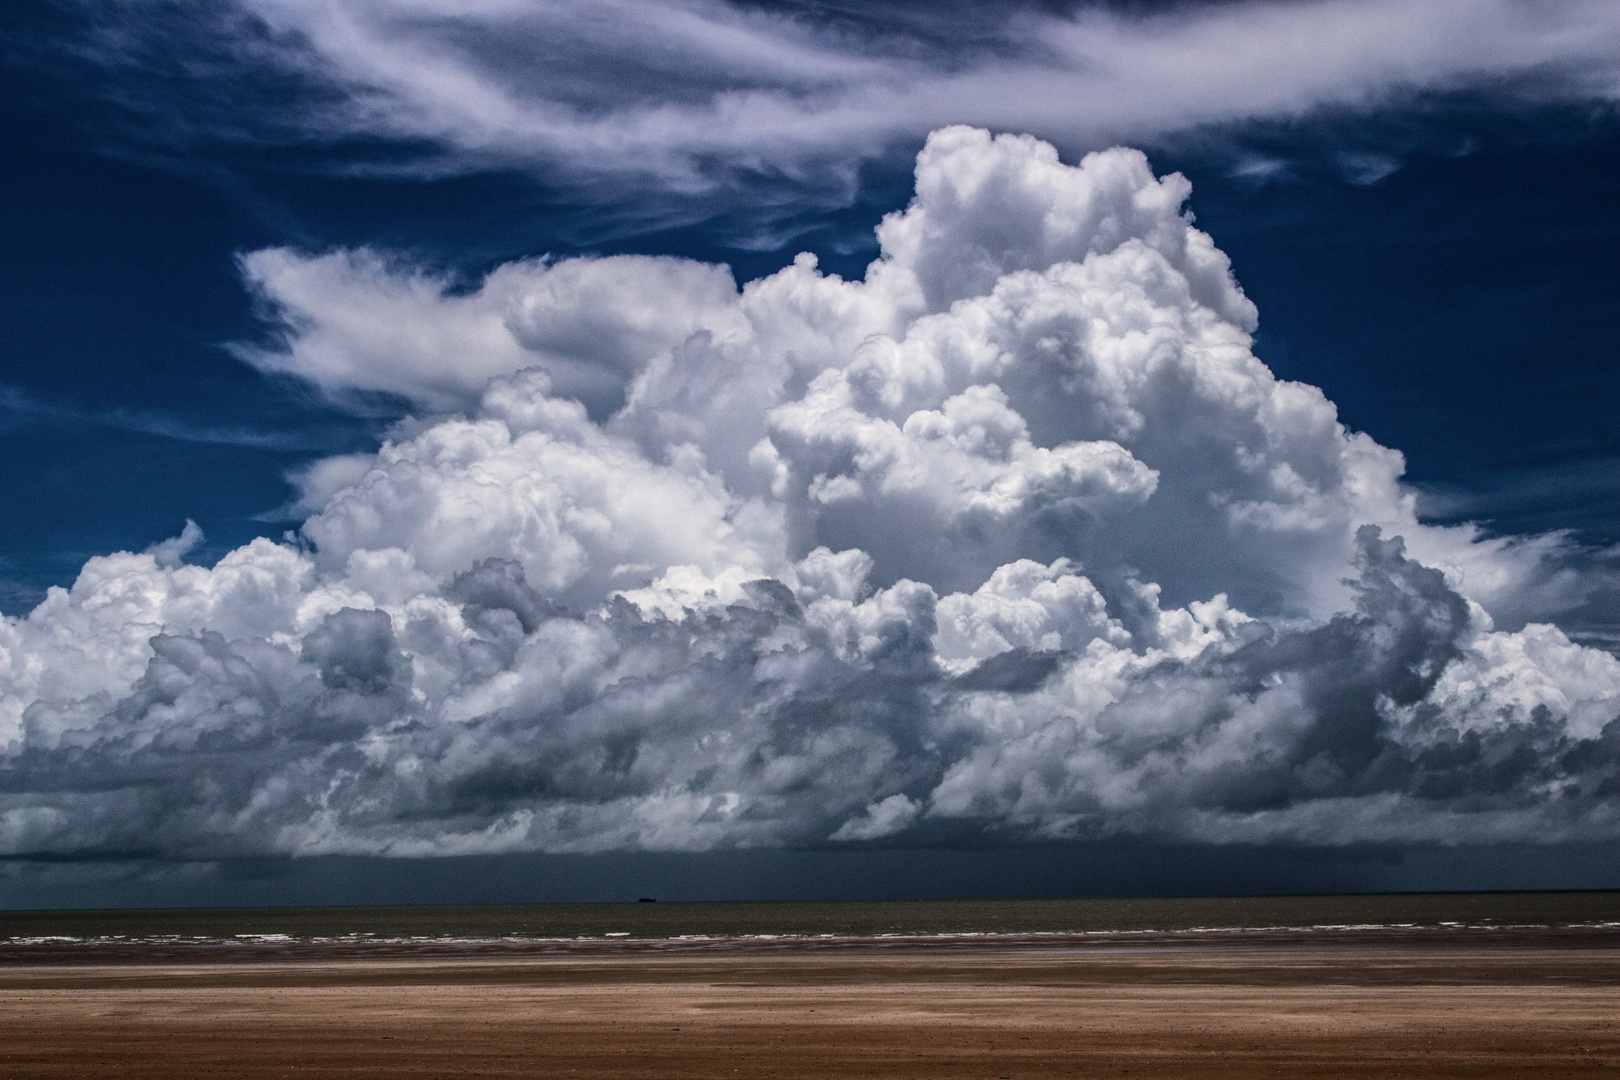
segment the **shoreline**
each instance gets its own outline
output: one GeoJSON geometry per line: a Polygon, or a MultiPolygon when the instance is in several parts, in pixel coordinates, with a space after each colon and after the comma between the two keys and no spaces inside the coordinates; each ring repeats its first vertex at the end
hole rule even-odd
{"type": "Polygon", "coordinates": [[[834,953],[1021,951],[1074,952],[1127,949],[1400,949],[1433,950],[1482,949],[1620,950],[1620,923],[1606,922],[1569,925],[1362,925],[1219,927],[1149,930],[847,934],[695,934],[644,938],[626,933],[571,937],[469,937],[445,935],[406,937],[359,936],[296,938],[279,934],[241,934],[228,938],[175,936],[141,939],[123,937],[73,938],[58,936],[0,939],[0,968],[59,965],[356,962],[403,960],[484,960],[564,957],[601,958],[671,955],[723,955],[756,956],[834,953]]]}

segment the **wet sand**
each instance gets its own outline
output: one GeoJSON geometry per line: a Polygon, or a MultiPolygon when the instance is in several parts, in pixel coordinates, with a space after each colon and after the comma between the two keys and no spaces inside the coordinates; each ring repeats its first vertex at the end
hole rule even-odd
{"type": "Polygon", "coordinates": [[[1162,945],[906,947],[454,959],[372,959],[0,965],[0,1074],[15,1080],[38,1077],[435,1077],[719,1078],[1345,1077],[1620,1076],[1620,948],[1576,941],[1518,947],[1374,943],[1214,941],[1162,945]]]}

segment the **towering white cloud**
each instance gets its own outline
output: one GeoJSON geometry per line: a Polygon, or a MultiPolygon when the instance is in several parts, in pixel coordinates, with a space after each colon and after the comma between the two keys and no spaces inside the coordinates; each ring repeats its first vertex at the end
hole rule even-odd
{"type": "Polygon", "coordinates": [[[1127,834],[1209,841],[1527,840],[1614,837],[1620,830],[1620,659],[1574,644],[1548,621],[1593,583],[1569,571],[1560,537],[1496,540],[1419,523],[1397,453],[1345,428],[1318,389],[1277,379],[1249,350],[1256,316],[1210,238],[1189,224],[1182,177],[1155,177],[1140,153],[1114,149],[1066,166],[1047,143],[960,127],[936,131],[918,159],[916,199],[878,227],[882,253],[859,282],[820,273],[811,257],[738,290],[723,269],[670,259],[587,259],[505,266],[468,291],[372,252],[257,252],[243,260],[249,282],[282,326],[277,348],[243,353],[257,365],[300,376],[339,400],[377,390],[409,398],[418,412],[376,453],[317,463],[302,474],[303,527],[285,544],[258,540],[207,568],[182,564],[199,535],[89,561],[74,586],[0,628],[0,850],[10,853],[428,853],[1051,839],[1127,834]]]}

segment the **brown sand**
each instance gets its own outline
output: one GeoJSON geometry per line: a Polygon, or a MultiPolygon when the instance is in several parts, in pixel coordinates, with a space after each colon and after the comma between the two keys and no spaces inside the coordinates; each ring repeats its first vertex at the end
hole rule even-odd
{"type": "Polygon", "coordinates": [[[968,949],[855,949],[822,953],[667,955],[493,959],[0,967],[0,1074],[13,1080],[37,1077],[575,1077],[579,1078],[1132,1077],[1620,1077],[1620,949],[1259,947],[1230,945],[1048,950],[987,946],[968,949]]]}

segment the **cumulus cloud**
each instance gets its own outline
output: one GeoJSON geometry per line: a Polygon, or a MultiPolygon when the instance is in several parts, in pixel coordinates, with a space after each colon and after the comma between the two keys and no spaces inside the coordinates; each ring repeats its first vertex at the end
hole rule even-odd
{"type": "Polygon", "coordinates": [[[1620,659],[1571,641],[1551,620],[1599,586],[1562,536],[1499,538],[1419,522],[1398,453],[1344,427],[1319,389],[1277,379],[1250,351],[1256,315],[1217,247],[1183,212],[1189,185],[1120,148],[1067,164],[1039,140],[956,126],[934,133],[917,160],[916,198],[877,229],[882,252],[859,281],[821,273],[812,256],[738,289],[724,269],[662,258],[514,263],[463,289],[376,252],[255,252],[242,265],[282,335],[248,359],[306,380],[338,400],[384,391],[415,409],[376,453],[321,461],[299,474],[301,527],[281,544],[260,538],[207,567],[183,562],[201,533],[95,559],[27,616],[0,624],[0,853],[383,854],[983,842],[1135,836],[1192,841],[1321,843],[1598,839],[1620,834],[1620,659]]]}
{"type": "Polygon", "coordinates": [[[188,518],[180,534],[149,546],[146,550],[159,566],[172,567],[180,564],[186,555],[195,550],[204,541],[204,535],[200,527],[192,520],[188,518]]]}
{"type": "MultiPolygon", "coordinates": [[[[686,193],[712,189],[738,174],[789,176],[802,185],[848,191],[857,162],[951,121],[1030,131],[1081,148],[1254,118],[1294,118],[1323,107],[1368,108],[1417,93],[1525,85],[1529,93],[1612,101],[1620,82],[1620,18],[1605,0],[1414,2],[1407,0],[1158,4],[1141,11],[1104,4],[902,5],[741,4],[714,0],[639,0],[546,4],[514,0],[237,0],[229,6],[202,5],[169,23],[137,1],[99,12],[91,47],[98,62],[138,66],[201,50],[193,72],[271,72],[305,89],[302,108],[261,118],[259,136],[278,143],[290,138],[385,138],[441,150],[429,169],[516,165],[574,177],[637,176],[686,193]],[[200,43],[192,34],[209,25],[221,27],[218,38],[200,43]]],[[[196,101],[175,137],[194,143],[208,127],[211,104],[196,101]]],[[[1346,165],[1354,178],[1371,178],[1388,166],[1346,165]]],[[[241,116],[230,119],[220,137],[241,140],[241,116]]]]}
{"type": "Polygon", "coordinates": [[[679,259],[634,256],[512,263],[497,269],[474,295],[455,295],[452,283],[365,249],[303,256],[281,248],[245,254],[240,265],[251,290],[272,305],[287,330],[279,348],[237,347],[242,358],[268,371],[293,375],[351,394],[376,393],[400,395],[432,408],[452,408],[479,397],[492,376],[543,363],[558,393],[610,414],[622,404],[625,383],[650,357],[674,347],[701,330],[722,336],[738,329],[734,282],[724,268],[679,259]]]}

